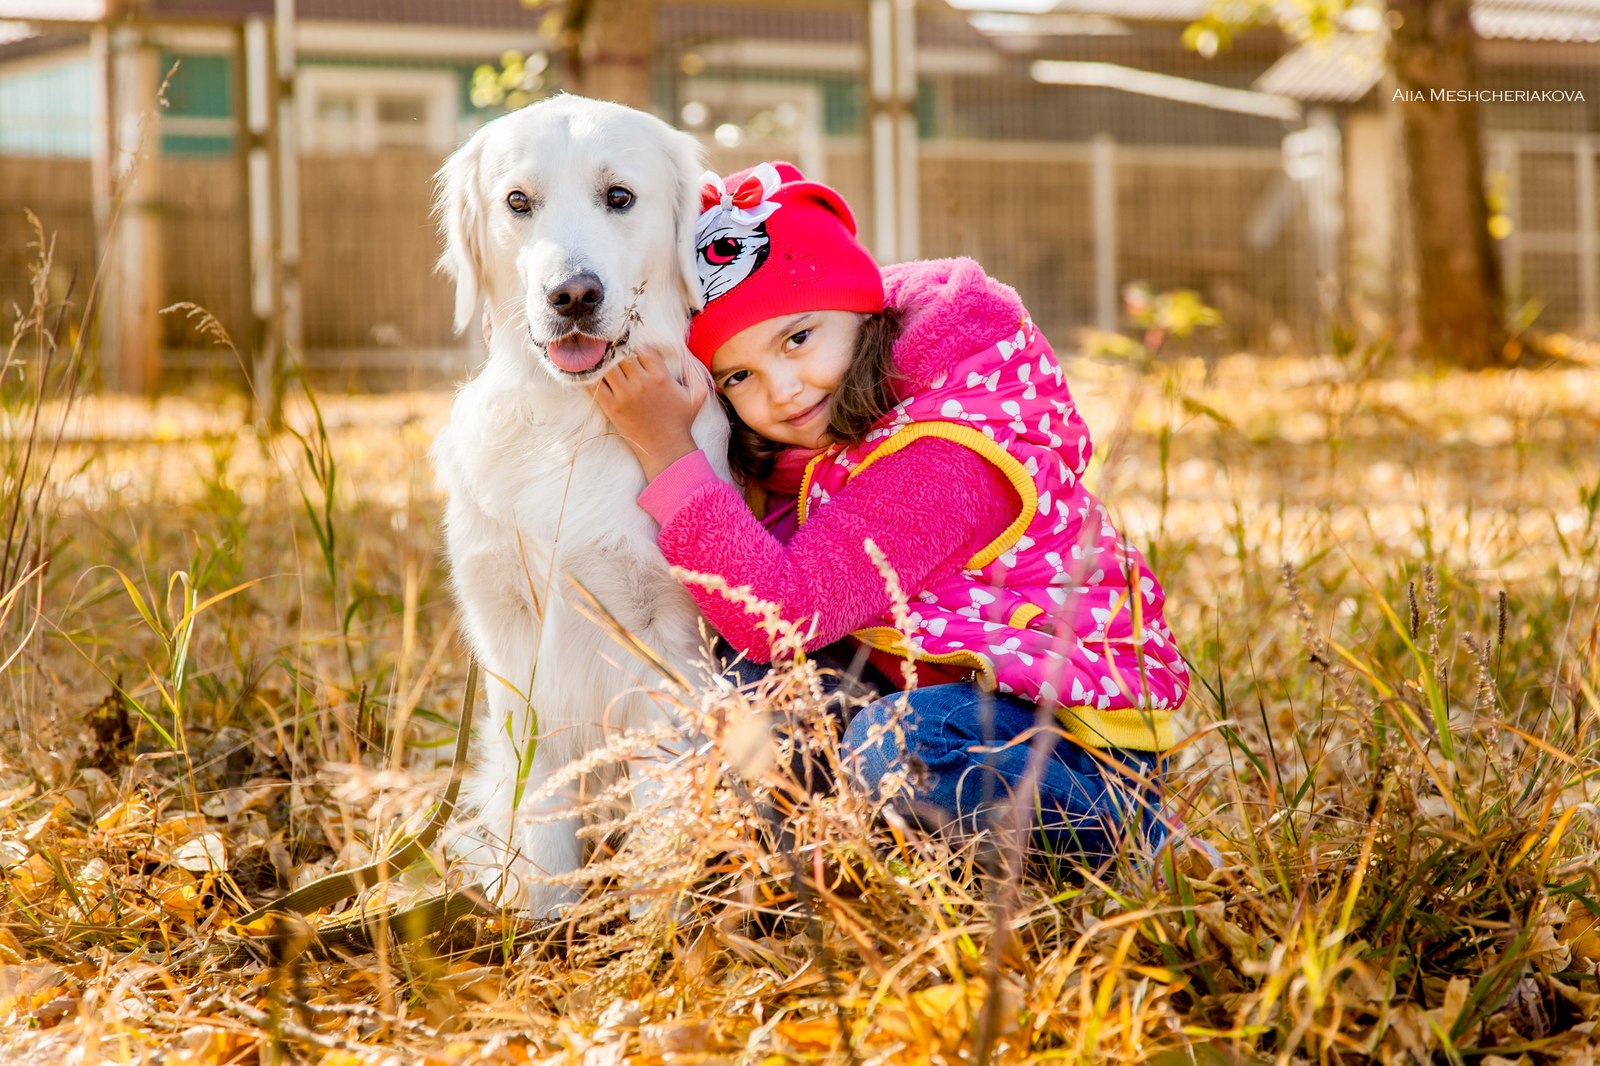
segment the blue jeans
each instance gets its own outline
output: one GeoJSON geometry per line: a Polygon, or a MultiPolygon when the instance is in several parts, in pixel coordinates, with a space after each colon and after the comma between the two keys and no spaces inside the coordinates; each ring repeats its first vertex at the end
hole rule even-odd
{"type": "MultiPolygon", "coordinates": [[[[807,657],[821,670],[821,690],[828,697],[824,710],[834,721],[836,733],[843,730],[848,720],[846,698],[871,699],[894,688],[892,683],[868,663],[856,644],[847,638],[807,653],[807,657]]],[[[802,752],[795,752],[789,767],[789,775],[804,792],[815,793],[831,791],[833,786],[828,770],[802,752]]],[[[740,659],[736,662],[737,652],[720,636],[716,643],[716,653],[728,672],[742,685],[755,683],[770,674],[771,665],[740,659]]]]}
{"type": "MultiPolygon", "coordinates": [[[[1089,749],[1070,739],[1052,717],[1036,736],[1037,705],[1014,695],[984,692],[973,682],[936,685],[896,694],[882,675],[870,670],[862,681],[881,696],[856,713],[845,727],[841,746],[856,785],[878,797],[880,783],[892,772],[908,772],[914,785],[911,798],[900,792],[891,800],[897,809],[930,829],[952,824],[967,832],[1004,826],[1013,794],[1024,777],[1034,740],[1049,747],[1036,795],[1028,797],[1034,852],[1095,866],[1117,854],[1125,845],[1154,852],[1169,832],[1159,815],[1164,761],[1157,753],[1118,749],[1089,749]],[[902,695],[908,703],[897,731],[891,727],[902,695]]],[[[857,649],[850,641],[842,641],[808,655],[845,675],[824,681],[824,690],[831,693],[845,685],[857,649]]],[[[732,672],[744,684],[766,676],[771,666],[740,661],[732,672]]],[[[796,781],[812,791],[827,786],[809,770],[796,766],[796,781]]],[[[827,709],[845,726],[844,709],[835,701],[827,709]]],[[[733,657],[732,648],[720,642],[725,661],[733,657]]]]}
{"type": "Polygon", "coordinates": [[[842,743],[857,783],[875,794],[888,774],[909,769],[915,787],[912,796],[896,795],[893,804],[925,825],[953,824],[968,833],[1015,824],[1009,811],[1015,801],[1026,805],[1034,858],[1056,857],[1095,866],[1129,848],[1154,852],[1168,834],[1160,815],[1163,760],[1157,753],[1118,749],[1091,749],[1069,738],[1052,716],[1041,721],[1036,704],[1014,695],[983,692],[975,683],[940,684],[906,693],[907,709],[898,711],[899,694],[879,699],[861,710],[848,725],[842,743]],[[1046,748],[1036,793],[1018,796],[1035,743],[1046,748]],[[901,715],[898,733],[891,725],[901,715]]]}

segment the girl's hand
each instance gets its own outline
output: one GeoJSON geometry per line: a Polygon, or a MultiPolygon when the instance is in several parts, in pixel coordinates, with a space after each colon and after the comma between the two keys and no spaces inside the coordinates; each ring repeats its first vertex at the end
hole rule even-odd
{"type": "Polygon", "coordinates": [[[654,350],[643,349],[636,357],[620,361],[598,381],[591,392],[599,406],[635,454],[650,481],[679,458],[697,449],[689,429],[710,391],[704,374],[694,370],[687,385],[671,375],[661,357],[654,350]]]}

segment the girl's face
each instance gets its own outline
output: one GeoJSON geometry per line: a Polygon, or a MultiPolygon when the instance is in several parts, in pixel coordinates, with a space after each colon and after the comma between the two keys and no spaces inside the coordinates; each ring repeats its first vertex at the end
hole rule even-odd
{"type": "Polygon", "coordinates": [[[745,424],[760,436],[779,443],[814,449],[826,444],[832,397],[851,362],[864,315],[853,312],[828,310],[785,315],[752,325],[726,341],[715,353],[711,366],[713,379],[745,424]]]}

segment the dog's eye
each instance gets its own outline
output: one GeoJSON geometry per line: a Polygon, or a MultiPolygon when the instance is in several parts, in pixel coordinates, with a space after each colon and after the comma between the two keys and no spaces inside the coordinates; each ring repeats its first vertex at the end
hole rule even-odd
{"type": "Polygon", "coordinates": [[[628,209],[633,203],[635,198],[633,193],[627,188],[620,186],[611,186],[606,193],[606,205],[613,210],[622,211],[628,209]]]}
{"type": "Polygon", "coordinates": [[[506,198],[506,203],[512,212],[522,215],[529,214],[532,206],[527,194],[519,190],[513,190],[506,198]]]}

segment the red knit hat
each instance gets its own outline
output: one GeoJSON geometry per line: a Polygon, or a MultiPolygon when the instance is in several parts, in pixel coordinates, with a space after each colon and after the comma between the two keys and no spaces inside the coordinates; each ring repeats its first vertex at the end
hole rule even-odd
{"type": "Polygon", "coordinates": [[[839,194],[827,186],[806,180],[797,168],[786,162],[763,163],[723,179],[708,171],[702,178],[702,212],[696,230],[696,260],[706,299],[705,309],[691,319],[687,343],[695,356],[709,368],[714,354],[727,340],[752,325],[782,315],[816,309],[877,313],[884,309],[884,289],[878,265],[857,238],[853,214],[839,194]]]}

